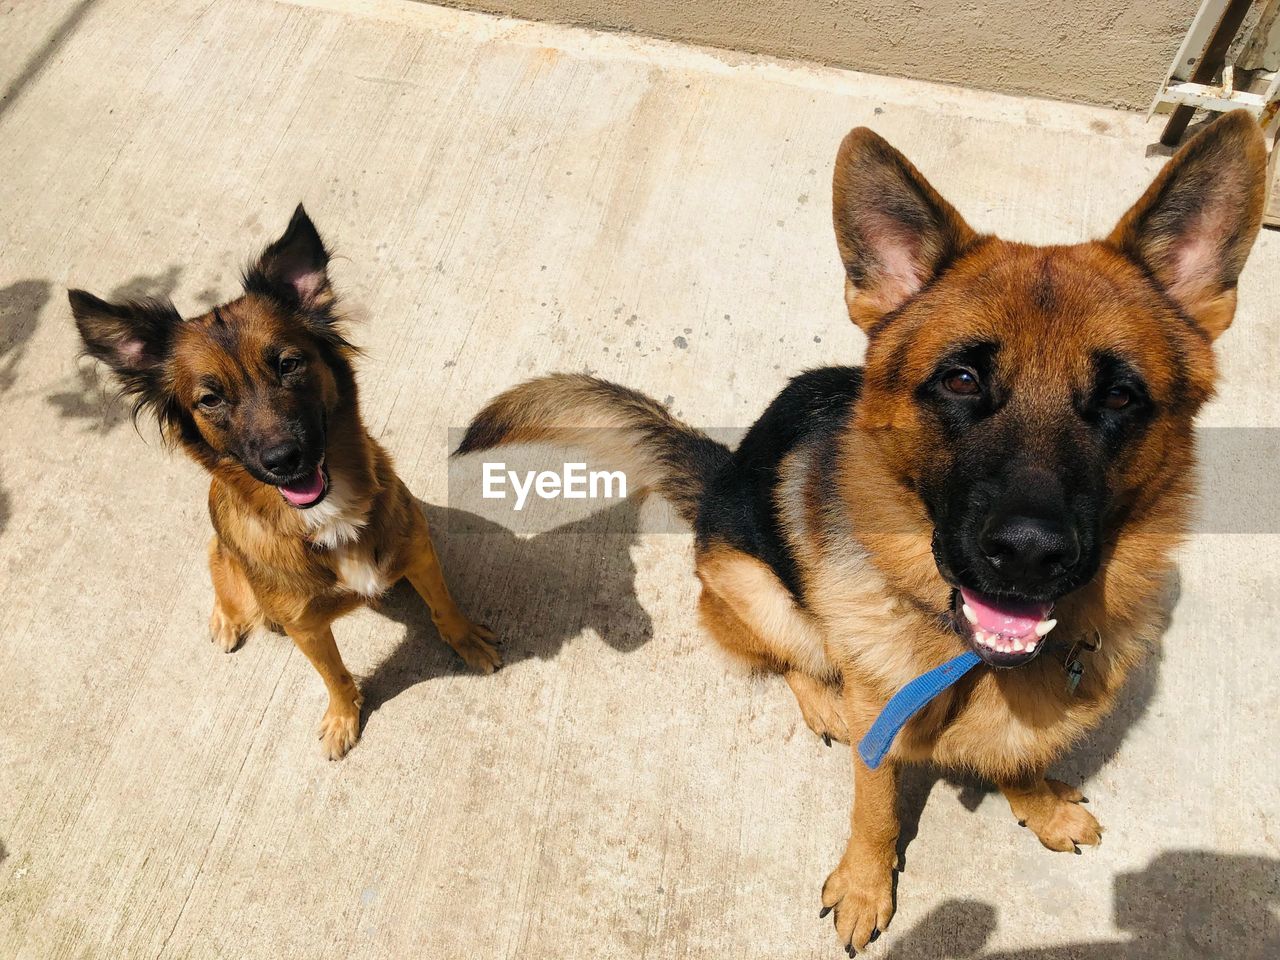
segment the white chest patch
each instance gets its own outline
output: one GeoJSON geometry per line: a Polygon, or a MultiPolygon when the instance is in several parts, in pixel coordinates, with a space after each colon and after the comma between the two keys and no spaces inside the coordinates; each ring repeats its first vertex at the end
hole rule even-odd
{"type": "Polygon", "coordinates": [[[335,472],[330,475],[330,488],[324,500],[301,513],[309,531],[309,538],[318,545],[333,550],[344,544],[357,542],[368,515],[353,501],[348,483],[342,475],[335,472]]]}
{"type": "Polygon", "coordinates": [[[338,590],[372,598],[383,594],[391,585],[385,573],[359,545],[359,540],[368,519],[367,509],[352,496],[350,485],[343,475],[335,471],[330,474],[330,486],[324,500],[302,513],[310,540],[329,551],[336,570],[338,590]]]}
{"type": "Polygon", "coordinates": [[[337,569],[339,588],[370,598],[377,597],[386,591],[390,585],[383,571],[367,555],[357,555],[345,547],[338,547],[333,553],[337,569]]]}

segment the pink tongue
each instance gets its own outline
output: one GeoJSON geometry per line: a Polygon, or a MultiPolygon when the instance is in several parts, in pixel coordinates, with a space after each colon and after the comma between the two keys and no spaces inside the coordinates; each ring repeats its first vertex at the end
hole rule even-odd
{"type": "Polygon", "coordinates": [[[1023,638],[1033,635],[1036,625],[1048,616],[1052,608],[1052,603],[1019,603],[1000,601],[994,598],[987,598],[961,587],[961,596],[977,618],[976,627],[989,633],[998,633],[1008,638],[1023,638]]]}
{"type": "Polygon", "coordinates": [[[324,491],[324,478],[321,468],[317,466],[312,476],[304,480],[291,484],[283,485],[278,488],[286,500],[294,506],[306,506],[316,501],[324,491]]]}

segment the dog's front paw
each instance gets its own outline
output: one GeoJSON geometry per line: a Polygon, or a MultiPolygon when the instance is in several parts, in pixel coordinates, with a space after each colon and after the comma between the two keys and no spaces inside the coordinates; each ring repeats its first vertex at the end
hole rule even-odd
{"type": "Polygon", "coordinates": [[[491,674],[502,665],[501,655],[491,641],[495,638],[494,633],[486,626],[478,624],[468,624],[466,628],[454,637],[445,636],[446,640],[470,668],[485,674],[491,674]]]}
{"type": "Polygon", "coordinates": [[[350,702],[339,704],[332,701],[323,718],[319,735],[322,742],[322,751],[328,760],[337,760],[346,755],[359,739],[360,731],[360,702],[358,698],[354,703],[350,702]]]}
{"type": "Polygon", "coordinates": [[[244,637],[248,632],[248,628],[235,622],[225,614],[219,604],[215,604],[209,622],[210,641],[221,650],[226,653],[234,652],[241,644],[244,637]]]}
{"type": "Polygon", "coordinates": [[[1079,845],[1100,845],[1103,828],[1092,814],[1080,805],[1085,799],[1079,790],[1059,781],[1046,779],[1043,783],[1047,789],[1032,797],[1022,798],[1020,802],[1011,801],[1011,806],[1020,823],[1033,831],[1046,848],[1059,852],[1080,852],[1079,845]]]}
{"type": "Polygon", "coordinates": [[[840,864],[827,879],[822,890],[822,918],[832,913],[837,934],[850,957],[863,948],[879,933],[886,929],[894,913],[892,866],[858,850],[851,844],[840,864]]]}
{"type": "Polygon", "coordinates": [[[806,724],[829,748],[833,740],[848,745],[850,740],[847,726],[841,709],[839,688],[799,671],[788,671],[786,679],[794,694],[806,724]]]}

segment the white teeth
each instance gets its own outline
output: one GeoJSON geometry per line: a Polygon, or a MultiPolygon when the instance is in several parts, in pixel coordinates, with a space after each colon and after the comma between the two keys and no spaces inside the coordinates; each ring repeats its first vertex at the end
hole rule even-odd
{"type": "Polygon", "coordinates": [[[998,633],[975,629],[973,635],[977,643],[992,651],[1007,654],[1033,653],[1039,643],[1039,639],[1035,637],[1007,637],[998,633]]]}
{"type": "Polygon", "coordinates": [[[1045,620],[1038,623],[1035,628],[1035,632],[1038,637],[1043,637],[1053,630],[1057,623],[1056,619],[1052,620],[1045,620]]]}
{"type": "Polygon", "coordinates": [[[966,603],[962,605],[962,611],[967,620],[972,624],[976,624],[978,621],[977,615],[969,605],[966,603]]]}
{"type": "Polygon", "coordinates": [[[996,632],[988,632],[981,629],[975,629],[972,634],[976,642],[982,646],[995,652],[1007,654],[1029,654],[1035,651],[1040,641],[1037,637],[1008,637],[996,632]]]}

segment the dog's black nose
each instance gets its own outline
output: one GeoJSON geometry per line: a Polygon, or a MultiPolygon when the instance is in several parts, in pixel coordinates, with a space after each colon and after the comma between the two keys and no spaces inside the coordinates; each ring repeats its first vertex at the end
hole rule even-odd
{"type": "Polygon", "coordinates": [[[986,558],[1002,578],[1014,583],[1040,583],[1065,574],[1078,563],[1081,553],[1079,541],[1074,529],[1056,521],[1025,516],[1011,516],[988,521],[979,538],[979,545],[986,558]]]}
{"type": "Polygon", "coordinates": [[[288,441],[263,450],[261,457],[261,461],[264,467],[272,473],[285,478],[292,477],[298,473],[302,463],[302,449],[296,441],[288,441]]]}

